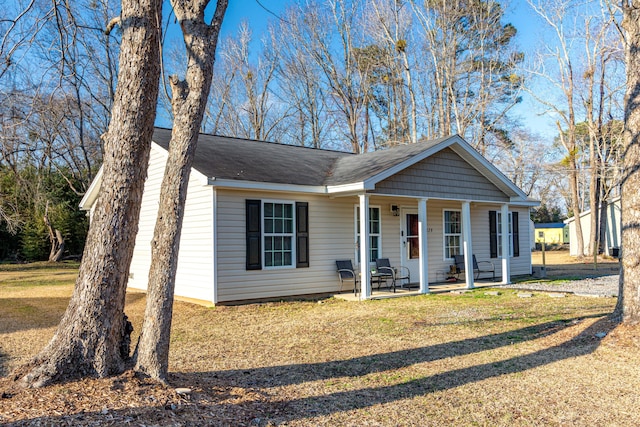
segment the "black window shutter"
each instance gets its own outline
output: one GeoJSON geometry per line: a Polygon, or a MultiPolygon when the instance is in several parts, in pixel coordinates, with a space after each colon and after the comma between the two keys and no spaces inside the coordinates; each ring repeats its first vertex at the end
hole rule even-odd
{"type": "Polygon", "coordinates": [[[296,202],[296,268],[304,268],[309,267],[309,239],[308,216],[308,202],[296,202]]]}
{"type": "Polygon", "coordinates": [[[514,257],[518,257],[519,255],[519,229],[518,212],[512,212],[512,227],[513,247],[513,251],[514,257]]]}
{"type": "Polygon", "coordinates": [[[261,200],[246,200],[246,270],[260,270],[262,266],[261,265],[261,224],[262,220],[261,215],[261,200]]]}
{"type": "Polygon", "coordinates": [[[497,215],[496,211],[489,211],[489,221],[490,243],[490,258],[498,258],[497,225],[497,215]]]}

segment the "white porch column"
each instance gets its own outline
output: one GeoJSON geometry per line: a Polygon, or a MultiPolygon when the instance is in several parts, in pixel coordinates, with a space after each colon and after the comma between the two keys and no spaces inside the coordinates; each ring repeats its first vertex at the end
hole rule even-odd
{"type": "Polygon", "coordinates": [[[428,243],[427,232],[427,199],[420,199],[418,203],[418,221],[419,225],[418,234],[419,238],[420,274],[420,284],[419,293],[424,294],[429,293],[428,280],[428,248],[427,241],[428,243]]]}
{"type": "Polygon", "coordinates": [[[470,202],[466,201],[462,203],[462,209],[461,218],[462,222],[463,252],[465,259],[465,281],[468,289],[474,289],[473,261],[472,256],[473,255],[472,248],[471,223],[470,202]]]}
{"type": "Polygon", "coordinates": [[[369,231],[369,195],[365,194],[360,194],[359,198],[360,236],[360,272],[361,288],[360,299],[362,300],[371,298],[371,288],[369,262],[369,254],[370,250],[369,245],[370,238],[369,231]]]}
{"type": "Polygon", "coordinates": [[[509,284],[511,275],[510,274],[510,262],[509,225],[508,204],[503,204],[501,207],[501,239],[502,255],[501,259],[502,271],[502,284],[509,284]]]}

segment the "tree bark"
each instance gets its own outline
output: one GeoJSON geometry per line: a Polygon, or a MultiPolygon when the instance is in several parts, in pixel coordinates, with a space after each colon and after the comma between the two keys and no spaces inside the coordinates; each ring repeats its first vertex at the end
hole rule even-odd
{"type": "Polygon", "coordinates": [[[49,262],[59,262],[62,258],[64,251],[65,243],[64,238],[62,234],[58,229],[54,229],[51,224],[48,216],[48,212],[49,202],[47,201],[44,214],[43,219],[48,231],[49,237],[51,244],[51,248],[49,258],[49,262]]]}
{"type": "Polygon", "coordinates": [[[574,218],[576,218],[575,222],[576,232],[576,244],[577,250],[576,255],[579,259],[584,257],[584,238],[581,220],[580,219],[580,201],[579,196],[580,194],[578,190],[579,186],[578,172],[577,169],[578,167],[575,154],[571,153],[569,155],[569,166],[570,170],[568,179],[569,179],[571,199],[571,205],[573,212],[574,218]]]}
{"type": "Polygon", "coordinates": [[[616,313],[625,324],[636,324],[640,322],[640,259],[638,255],[640,251],[640,194],[638,190],[640,186],[640,0],[624,0],[623,5],[624,16],[623,25],[626,35],[626,43],[625,47],[627,74],[626,91],[624,107],[625,111],[623,161],[623,166],[621,191],[622,270],[620,276],[620,290],[616,309],[616,313]]]}
{"type": "Polygon", "coordinates": [[[70,303],[51,341],[31,362],[14,373],[14,378],[20,386],[39,387],[54,382],[89,376],[102,377],[122,372],[129,355],[128,339],[132,329],[124,314],[124,306],[127,278],[137,231],[141,197],[145,179],[155,116],[160,71],[159,52],[159,40],[162,1],[158,0],[123,0],[121,16],[122,35],[119,76],[109,128],[105,138],[104,149],[103,179],[76,284],[70,303]]]}
{"type": "Polygon", "coordinates": [[[228,1],[218,0],[212,23],[208,25],[204,20],[204,11],[210,0],[187,1],[183,0],[172,0],[173,9],[182,29],[188,57],[186,80],[180,80],[175,76],[171,76],[172,102],[174,122],[167,163],[161,189],[159,211],[154,233],[145,316],[137,349],[135,370],[165,382],[168,370],[169,346],[175,283],[181,231],[189,177],[210,88],[218,36],[228,1]]]}

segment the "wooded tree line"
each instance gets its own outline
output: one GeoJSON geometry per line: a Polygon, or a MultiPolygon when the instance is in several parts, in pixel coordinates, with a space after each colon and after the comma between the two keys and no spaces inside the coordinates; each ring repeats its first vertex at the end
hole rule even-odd
{"type": "Polygon", "coordinates": [[[272,20],[265,34],[257,41],[246,23],[222,42],[211,98],[204,127],[206,131],[249,138],[275,140],[304,146],[346,149],[356,153],[458,133],[466,137],[484,154],[490,147],[510,144],[508,112],[520,99],[523,80],[519,67],[525,57],[514,45],[515,28],[504,21],[504,9],[499,2],[478,0],[438,1],[331,0],[292,3],[278,19],[272,20]]]}
{"type": "Polygon", "coordinates": [[[106,1],[12,2],[3,6],[5,16],[15,18],[1,20],[0,74],[0,259],[23,260],[58,260],[65,256],[82,254],[88,223],[85,213],[79,212],[78,202],[87,189],[102,161],[102,135],[107,127],[115,89],[119,38],[113,35],[105,35],[105,24],[118,13],[119,3],[106,1]]]}
{"type": "MultiPolygon", "coordinates": [[[[246,23],[220,41],[212,87],[202,127],[203,132],[360,152],[459,133],[523,189],[550,209],[566,206],[567,215],[593,208],[618,188],[624,66],[620,36],[615,27],[616,12],[605,3],[590,2],[590,9],[577,9],[577,1],[529,1],[529,8],[547,28],[547,37],[536,52],[523,52],[515,42],[516,28],[505,20],[505,7],[499,2],[483,0],[320,0],[293,3],[269,23],[266,33],[255,36],[246,23]],[[514,114],[514,108],[521,100],[526,90],[556,119],[558,130],[555,141],[548,141],[514,114]]],[[[0,231],[3,237],[1,258],[46,259],[58,239],[50,240],[59,231],[64,239],[67,255],[78,255],[87,221],[75,222],[79,214],[50,219],[51,231],[45,224],[44,212],[74,209],[102,161],[102,135],[106,131],[116,83],[119,27],[105,36],[104,30],[119,8],[118,2],[76,0],[55,3],[49,8],[29,3],[15,5],[14,15],[22,19],[1,24],[6,35],[1,46],[2,146],[0,172],[10,182],[19,182],[24,169],[35,169],[37,180],[46,181],[52,173],[69,185],[64,200],[49,194],[46,186],[0,186],[0,231]],[[38,235],[43,243],[36,252],[32,247],[38,235]],[[76,238],[65,230],[76,229],[76,238]]],[[[164,89],[160,98],[161,125],[171,126],[172,113],[168,75],[184,68],[184,51],[165,28],[164,89]]],[[[595,226],[588,241],[597,247],[599,234],[595,226]]]]}

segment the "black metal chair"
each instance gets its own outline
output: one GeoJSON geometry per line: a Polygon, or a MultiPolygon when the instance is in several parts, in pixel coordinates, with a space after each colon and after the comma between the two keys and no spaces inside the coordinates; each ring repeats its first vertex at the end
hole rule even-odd
{"type": "Polygon", "coordinates": [[[399,282],[401,287],[405,287],[402,281],[406,280],[407,287],[411,284],[410,277],[410,270],[406,267],[402,266],[398,267],[392,267],[388,258],[377,258],[376,261],[376,268],[379,275],[384,276],[388,276],[392,281],[392,285],[394,292],[399,282]]]}
{"type": "Polygon", "coordinates": [[[337,260],[336,265],[339,278],[341,285],[340,290],[342,293],[344,282],[353,281],[353,286],[354,294],[358,294],[358,282],[359,284],[358,276],[352,264],[351,260],[337,260]]]}
{"type": "MultiPolygon", "coordinates": [[[[495,282],[495,267],[493,263],[489,261],[482,261],[478,262],[475,255],[472,255],[473,270],[474,276],[474,280],[479,279],[481,273],[492,273],[492,278],[495,282]]],[[[465,260],[464,255],[454,255],[454,260],[456,268],[456,274],[457,278],[465,272],[465,260]]]]}

